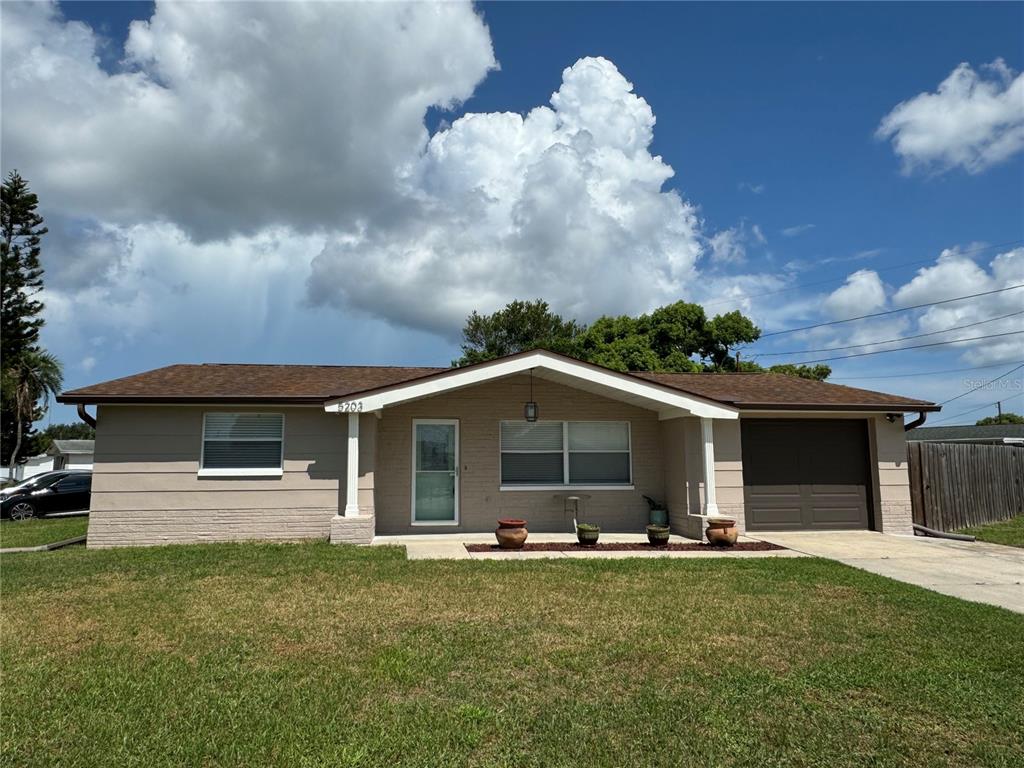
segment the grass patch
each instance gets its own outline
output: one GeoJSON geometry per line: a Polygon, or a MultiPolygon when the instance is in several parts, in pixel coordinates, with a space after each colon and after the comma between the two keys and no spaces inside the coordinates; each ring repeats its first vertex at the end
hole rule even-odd
{"type": "Polygon", "coordinates": [[[1007,520],[996,522],[973,528],[964,529],[957,532],[973,535],[979,540],[991,543],[1024,548],[1024,516],[1018,516],[1007,520]]]}
{"type": "Polygon", "coordinates": [[[22,521],[0,520],[0,548],[29,547],[47,544],[87,534],[88,516],[52,518],[39,518],[22,521]]]}
{"type": "Polygon", "coordinates": [[[1,647],[4,711],[32,714],[6,719],[0,735],[0,765],[233,766],[964,766],[1020,766],[1024,759],[1024,617],[990,606],[967,603],[819,559],[577,560],[530,562],[406,561],[400,549],[313,545],[217,545],[105,551],[74,550],[5,557],[2,566],[3,634],[1,647]]]}

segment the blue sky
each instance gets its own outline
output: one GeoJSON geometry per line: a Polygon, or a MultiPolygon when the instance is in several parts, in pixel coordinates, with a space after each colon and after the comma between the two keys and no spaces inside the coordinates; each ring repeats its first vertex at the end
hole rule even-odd
{"type": "MultiPolygon", "coordinates": [[[[203,21],[145,3],[73,3],[48,10],[5,3],[4,26],[27,30],[53,57],[27,56],[21,82],[39,80],[21,93],[4,78],[3,170],[17,167],[39,192],[50,229],[47,344],[64,359],[71,388],[174,362],[210,361],[439,364],[457,355],[458,320],[468,308],[492,309],[508,299],[540,296],[583,320],[605,312],[639,311],[678,298],[703,301],[711,314],[740,307],[769,332],[1003,287],[1023,276],[1024,116],[1013,104],[1024,60],[1024,4],[860,4],[506,3],[446,8],[450,18],[389,18],[394,9],[374,8],[353,21],[346,6],[320,2],[317,27],[290,26],[287,4],[227,5],[203,21]],[[41,138],[7,115],[18,106],[58,124],[41,138]],[[541,108],[562,88],[562,104],[520,127],[499,116],[541,108]],[[509,160],[559,143],[572,145],[572,158],[509,160]],[[125,50],[129,21],[151,19],[149,27],[125,50]],[[566,236],[548,228],[562,214],[580,226],[566,236]],[[263,47],[247,47],[233,31],[255,29],[263,47]],[[596,137],[597,150],[570,142],[583,129],[596,137]],[[940,87],[962,62],[960,88],[940,87]],[[380,45],[368,46],[352,30],[372,30],[380,45]],[[495,246],[490,234],[507,226],[519,228],[495,246]],[[191,59],[168,43],[176,38],[194,46],[191,59]],[[278,172],[277,159],[310,171],[278,172]],[[225,125],[246,139],[233,143],[225,125]]],[[[951,398],[1024,360],[1022,336],[833,362],[836,381],[938,400],[951,398]],[[921,372],[981,367],[928,377],[921,372]]],[[[1024,310],[1023,289],[958,304],[766,339],[746,354],[832,347],[938,331],[1024,310]]],[[[943,417],[1005,399],[1007,409],[1024,411],[1020,373],[949,404],[943,417]]],[[[921,343],[1024,329],[1020,316],[921,339],[921,343]]],[[[828,355],[793,355],[763,361],[795,361],[828,355]]],[[[5,72],[18,50],[5,47],[5,72]]]]}

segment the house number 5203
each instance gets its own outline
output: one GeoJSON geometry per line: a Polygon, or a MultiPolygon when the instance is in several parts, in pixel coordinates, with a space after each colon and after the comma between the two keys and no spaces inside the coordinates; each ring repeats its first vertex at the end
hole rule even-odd
{"type": "Polygon", "coordinates": [[[341,405],[341,412],[346,413],[358,413],[363,411],[363,401],[353,401],[351,402],[343,402],[341,405]]]}

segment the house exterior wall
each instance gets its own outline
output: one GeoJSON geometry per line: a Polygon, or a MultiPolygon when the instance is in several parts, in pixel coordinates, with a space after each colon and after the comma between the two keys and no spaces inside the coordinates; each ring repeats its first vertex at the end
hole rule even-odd
{"type": "Polygon", "coordinates": [[[897,419],[891,423],[882,415],[869,420],[869,439],[872,455],[872,471],[877,497],[875,508],[875,529],[887,533],[907,535],[913,535],[913,521],[909,480],[907,441],[902,419],[897,419]]]}
{"type": "Polygon", "coordinates": [[[90,470],[93,468],[94,459],[93,454],[81,453],[83,454],[69,454],[65,457],[61,467],[67,469],[90,470]]]}
{"type": "Polygon", "coordinates": [[[330,532],[330,522],[344,502],[345,420],[318,407],[262,407],[122,406],[103,405],[98,408],[88,547],[100,547],[229,540],[326,538],[330,532]],[[284,413],[284,470],[281,477],[198,477],[204,415],[208,411],[284,413]]]}
{"type": "Polygon", "coordinates": [[[611,489],[571,491],[553,487],[542,491],[500,490],[500,456],[499,427],[501,420],[522,420],[524,403],[530,399],[530,377],[519,375],[385,409],[379,426],[377,455],[379,479],[376,489],[376,533],[386,535],[493,531],[498,517],[524,517],[533,531],[572,531],[572,517],[564,513],[563,495],[585,495],[581,517],[609,531],[643,531],[648,519],[648,507],[642,495],[664,498],[664,470],[659,422],[655,412],[534,377],[533,398],[539,405],[541,420],[629,420],[631,429],[633,490],[611,489]],[[460,518],[458,526],[412,526],[412,419],[458,419],[460,439],[460,518]]]}

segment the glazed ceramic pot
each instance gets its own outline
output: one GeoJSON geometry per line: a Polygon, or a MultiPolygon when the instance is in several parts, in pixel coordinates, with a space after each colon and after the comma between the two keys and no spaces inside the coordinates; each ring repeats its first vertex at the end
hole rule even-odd
{"type": "Polygon", "coordinates": [[[528,531],[526,527],[526,521],[521,519],[511,519],[507,518],[498,520],[498,527],[495,532],[496,537],[499,547],[503,549],[521,549],[525,543],[528,536],[528,531]]]}
{"type": "Polygon", "coordinates": [[[600,528],[592,529],[585,529],[577,528],[577,537],[579,545],[588,546],[592,546],[598,543],[600,532],[600,528]]]}
{"type": "Polygon", "coordinates": [[[646,530],[649,542],[653,546],[664,546],[668,544],[670,536],[670,530],[668,526],[658,525],[653,524],[647,526],[646,530]]]}
{"type": "Polygon", "coordinates": [[[714,546],[732,546],[737,542],[738,532],[735,519],[720,517],[707,518],[707,526],[705,532],[706,537],[709,543],[714,546]]]}

